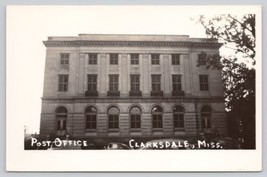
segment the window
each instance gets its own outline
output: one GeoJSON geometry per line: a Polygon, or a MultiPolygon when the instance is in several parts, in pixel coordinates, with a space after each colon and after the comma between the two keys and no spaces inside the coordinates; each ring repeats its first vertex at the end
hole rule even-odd
{"type": "Polygon", "coordinates": [[[161,91],[161,75],[151,75],[152,79],[152,91],[156,92],[157,91],[161,91]]]}
{"type": "Polygon", "coordinates": [[[139,91],[140,89],[140,79],[139,81],[140,75],[138,75],[132,74],[131,76],[130,74],[131,84],[131,91],[139,91]]]}
{"type": "Polygon", "coordinates": [[[211,117],[212,109],[208,106],[204,106],[203,108],[202,106],[201,112],[202,128],[204,129],[211,128],[211,117]]]}
{"type": "Polygon", "coordinates": [[[118,91],[118,83],[119,85],[118,81],[119,75],[109,75],[109,90],[112,91],[118,91]]]}
{"type": "Polygon", "coordinates": [[[97,109],[94,107],[91,106],[87,107],[85,111],[86,125],[85,124],[86,129],[96,129],[96,125],[97,109]]]}
{"type": "Polygon", "coordinates": [[[134,65],[139,65],[139,54],[130,54],[131,60],[131,64],[134,65]]]}
{"type": "Polygon", "coordinates": [[[93,75],[89,74],[91,75],[87,75],[88,79],[88,91],[97,91],[97,75],[93,75]]]}
{"type": "Polygon", "coordinates": [[[154,65],[159,65],[160,63],[160,55],[158,54],[151,54],[151,64],[154,65]]]}
{"type": "Polygon", "coordinates": [[[181,77],[183,76],[180,75],[174,75],[172,76],[173,86],[173,91],[181,91],[182,89],[181,77]]]}
{"type": "Polygon", "coordinates": [[[111,107],[108,111],[108,122],[109,120],[108,125],[108,127],[111,129],[115,129],[119,128],[119,109],[116,107],[111,107]]]}
{"type": "Polygon", "coordinates": [[[68,75],[66,74],[61,74],[63,75],[59,75],[59,78],[58,91],[64,92],[68,91],[68,75]]]}
{"type": "Polygon", "coordinates": [[[61,60],[60,58],[60,64],[63,65],[69,65],[69,53],[61,53],[60,56],[61,60]]]}
{"type": "Polygon", "coordinates": [[[118,54],[110,54],[110,64],[113,65],[118,65],[118,54]]]}
{"type": "Polygon", "coordinates": [[[180,106],[175,106],[173,110],[173,114],[174,128],[184,128],[184,108],[180,106]]]}
{"type": "Polygon", "coordinates": [[[140,108],[136,107],[132,107],[130,111],[131,127],[131,128],[135,129],[133,128],[141,128],[141,112],[140,108]]]}
{"type": "Polygon", "coordinates": [[[153,123],[152,124],[153,128],[162,128],[163,126],[163,121],[162,117],[163,113],[163,109],[161,107],[157,106],[156,106],[152,108],[152,119],[153,123]]]}
{"type": "Polygon", "coordinates": [[[61,106],[57,108],[55,112],[56,114],[56,130],[59,131],[65,131],[66,129],[67,124],[67,120],[68,112],[66,108],[62,106],[61,106]]]}
{"type": "Polygon", "coordinates": [[[206,62],[207,54],[204,52],[200,52],[202,53],[198,54],[198,65],[206,65],[206,64],[207,60],[206,62]]]}
{"type": "Polygon", "coordinates": [[[180,54],[172,54],[172,65],[180,65],[180,54]]]}
{"type": "Polygon", "coordinates": [[[89,53],[91,54],[88,54],[88,61],[89,65],[96,65],[97,63],[97,54],[93,53],[89,53]]]}
{"type": "Polygon", "coordinates": [[[208,75],[199,75],[200,90],[201,91],[208,91],[209,90],[208,75]]]}

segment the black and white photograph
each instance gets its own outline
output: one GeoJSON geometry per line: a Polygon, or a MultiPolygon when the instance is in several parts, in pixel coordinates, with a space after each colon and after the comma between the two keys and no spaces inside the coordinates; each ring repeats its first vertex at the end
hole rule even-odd
{"type": "Polygon", "coordinates": [[[147,6],[11,6],[7,6],[7,39],[6,80],[7,104],[6,108],[7,170],[12,171],[257,171],[261,170],[261,124],[262,120],[261,113],[261,6],[255,6],[147,6]],[[26,161],[17,160],[16,155],[20,156],[26,161]],[[82,162],[86,159],[90,159],[87,165],[82,162]],[[112,163],[114,158],[119,163],[112,163]],[[43,159],[37,162],[36,158],[43,159]]]}

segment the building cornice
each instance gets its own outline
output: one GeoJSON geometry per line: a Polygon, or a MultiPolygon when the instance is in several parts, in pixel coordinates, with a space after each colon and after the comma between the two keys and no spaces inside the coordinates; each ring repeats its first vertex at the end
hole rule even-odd
{"type": "Polygon", "coordinates": [[[91,41],[85,40],[65,41],[55,41],[57,40],[49,41],[43,41],[44,45],[47,47],[77,47],[88,46],[92,46],[117,47],[177,47],[198,48],[210,48],[219,49],[222,45],[221,43],[213,42],[209,42],[208,38],[207,41],[201,42],[181,41],[91,41]]]}
{"type": "Polygon", "coordinates": [[[138,102],[138,103],[142,101],[149,102],[157,102],[158,100],[159,99],[164,102],[164,101],[168,102],[169,101],[175,101],[182,102],[180,101],[187,102],[193,102],[191,101],[198,102],[206,102],[204,101],[211,102],[209,101],[216,102],[220,102],[224,101],[224,97],[222,96],[199,97],[190,96],[182,97],[174,97],[170,96],[172,97],[167,97],[157,98],[149,97],[141,98],[135,97],[137,98],[121,97],[116,98],[110,97],[98,97],[94,98],[82,97],[42,97],[42,100],[45,101],[50,101],[55,102],[53,101],[62,102],[82,102],[80,103],[87,102],[100,102],[98,103],[108,102],[125,103],[126,100],[130,102],[138,102]]]}

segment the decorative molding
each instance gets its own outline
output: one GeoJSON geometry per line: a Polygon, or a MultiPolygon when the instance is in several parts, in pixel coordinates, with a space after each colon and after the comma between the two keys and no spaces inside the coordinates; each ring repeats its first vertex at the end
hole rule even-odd
{"type": "Polygon", "coordinates": [[[43,41],[44,45],[47,47],[70,47],[91,46],[105,46],[110,47],[108,46],[115,47],[113,46],[124,47],[133,47],[137,46],[140,47],[179,47],[198,48],[213,48],[217,49],[221,47],[222,45],[221,43],[213,42],[209,42],[209,40],[201,42],[179,41],[181,42],[163,41],[87,41],[83,40],[71,41],[51,41],[47,40],[49,41],[43,41]]]}

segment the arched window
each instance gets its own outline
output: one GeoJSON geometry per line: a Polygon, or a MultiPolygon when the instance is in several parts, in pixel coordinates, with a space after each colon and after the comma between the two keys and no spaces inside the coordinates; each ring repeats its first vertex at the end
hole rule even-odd
{"type": "Polygon", "coordinates": [[[152,114],[153,128],[162,128],[163,126],[163,121],[162,117],[163,113],[163,109],[159,106],[156,106],[152,108],[152,114]]]}
{"type": "Polygon", "coordinates": [[[175,106],[173,110],[173,114],[174,128],[184,128],[184,111],[185,111],[183,107],[181,106],[175,106]]]}
{"type": "Polygon", "coordinates": [[[57,108],[55,112],[56,114],[56,127],[57,131],[64,131],[66,130],[67,122],[68,111],[65,107],[61,106],[57,108]]]}
{"type": "Polygon", "coordinates": [[[113,106],[114,107],[109,108],[108,113],[109,124],[108,124],[110,129],[115,129],[119,128],[119,109],[117,107],[113,106]]]}
{"type": "Polygon", "coordinates": [[[205,106],[201,108],[201,113],[202,127],[203,129],[207,129],[211,128],[211,118],[212,110],[209,106],[205,106]]]}
{"type": "Polygon", "coordinates": [[[97,109],[94,107],[91,106],[87,107],[85,111],[86,125],[85,124],[86,129],[96,129],[96,125],[97,109]]]}
{"type": "Polygon", "coordinates": [[[141,128],[141,111],[139,107],[135,106],[136,107],[132,107],[130,110],[130,116],[131,124],[131,128],[141,128]]]}

